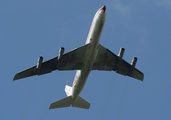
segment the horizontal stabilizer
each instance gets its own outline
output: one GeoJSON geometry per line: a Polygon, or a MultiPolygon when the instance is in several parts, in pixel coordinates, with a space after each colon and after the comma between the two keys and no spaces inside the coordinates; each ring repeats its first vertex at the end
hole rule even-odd
{"type": "Polygon", "coordinates": [[[85,100],[79,96],[78,96],[76,100],[74,102],[72,106],[75,107],[87,109],[89,109],[90,105],[90,103],[89,103],[85,100]]]}
{"type": "Polygon", "coordinates": [[[70,97],[67,97],[63,99],[53,103],[50,105],[49,109],[59,108],[66,107],[70,107],[71,106],[80,108],[89,109],[90,105],[90,103],[89,103],[82,98],[78,96],[72,105],[72,96],[68,96],[70,97]]]}
{"type": "Polygon", "coordinates": [[[65,107],[69,107],[71,105],[72,101],[72,97],[70,96],[68,97],[67,97],[63,99],[53,103],[50,105],[49,109],[60,108],[65,107]]]}

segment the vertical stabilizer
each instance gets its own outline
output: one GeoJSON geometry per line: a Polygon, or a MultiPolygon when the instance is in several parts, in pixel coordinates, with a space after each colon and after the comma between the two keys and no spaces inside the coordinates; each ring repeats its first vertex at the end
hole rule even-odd
{"type": "Polygon", "coordinates": [[[67,85],[65,87],[65,91],[67,95],[67,96],[71,96],[72,94],[72,87],[67,85]]]}

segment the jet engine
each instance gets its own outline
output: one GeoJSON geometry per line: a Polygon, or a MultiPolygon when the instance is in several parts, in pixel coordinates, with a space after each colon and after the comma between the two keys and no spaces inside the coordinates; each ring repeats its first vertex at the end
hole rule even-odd
{"type": "Polygon", "coordinates": [[[135,69],[135,66],[137,62],[137,57],[134,57],[131,63],[133,69],[134,67],[135,69]]]}
{"type": "Polygon", "coordinates": [[[59,51],[58,60],[59,62],[61,60],[65,49],[63,48],[65,47],[61,47],[59,51]]]}
{"type": "Polygon", "coordinates": [[[125,49],[124,48],[120,48],[120,50],[118,56],[121,60],[122,59],[125,49]]]}
{"type": "Polygon", "coordinates": [[[43,57],[41,55],[38,59],[38,60],[36,68],[38,71],[42,68],[41,67],[43,61],[43,57]]]}

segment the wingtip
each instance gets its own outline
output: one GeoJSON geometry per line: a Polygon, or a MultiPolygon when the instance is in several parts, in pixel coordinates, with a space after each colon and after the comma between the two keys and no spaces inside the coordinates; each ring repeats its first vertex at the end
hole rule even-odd
{"type": "Polygon", "coordinates": [[[49,110],[56,109],[50,105],[49,108],[49,110]]]}
{"type": "Polygon", "coordinates": [[[13,81],[19,80],[17,79],[21,79],[18,77],[18,73],[14,76],[13,81]]]}
{"type": "Polygon", "coordinates": [[[49,105],[49,110],[52,109],[53,109],[52,104],[49,105]]]}
{"type": "Polygon", "coordinates": [[[16,79],[16,74],[13,79],[14,82],[16,79]]]}
{"type": "Polygon", "coordinates": [[[141,73],[140,78],[143,82],[144,78],[144,73],[140,71],[140,75],[141,73]]]}
{"type": "Polygon", "coordinates": [[[144,79],[144,74],[142,72],[142,76],[139,78],[137,78],[141,81],[145,80],[144,79]]]}
{"type": "Polygon", "coordinates": [[[141,74],[143,74],[141,82],[142,81],[144,80],[144,73],[141,74]]]}
{"type": "Polygon", "coordinates": [[[18,78],[17,79],[17,74],[16,74],[13,79],[13,81],[17,80],[18,78]]]}
{"type": "Polygon", "coordinates": [[[15,81],[19,79],[14,79],[13,77],[13,81],[15,81]]]}

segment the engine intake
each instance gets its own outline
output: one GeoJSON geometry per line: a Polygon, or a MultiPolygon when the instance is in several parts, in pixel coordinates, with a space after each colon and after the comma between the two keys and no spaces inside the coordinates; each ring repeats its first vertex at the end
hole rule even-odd
{"type": "Polygon", "coordinates": [[[124,48],[120,48],[120,50],[118,56],[121,60],[124,54],[125,50],[124,48]]]}
{"type": "Polygon", "coordinates": [[[59,51],[58,60],[59,62],[61,60],[65,49],[64,47],[61,47],[59,51]]]}
{"type": "Polygon", "coordinates": [[[37,65],[36,67],[38,74],[39,72],[40,71],[43,60],[43,57],[41,55],[38,59],[37,65]]]}
{"type": "Polygon", "coordinates": [[[134,57],[131,63],[132,67],[135,68],[137,61],[138,60],[137,57],[134,57]]]}

